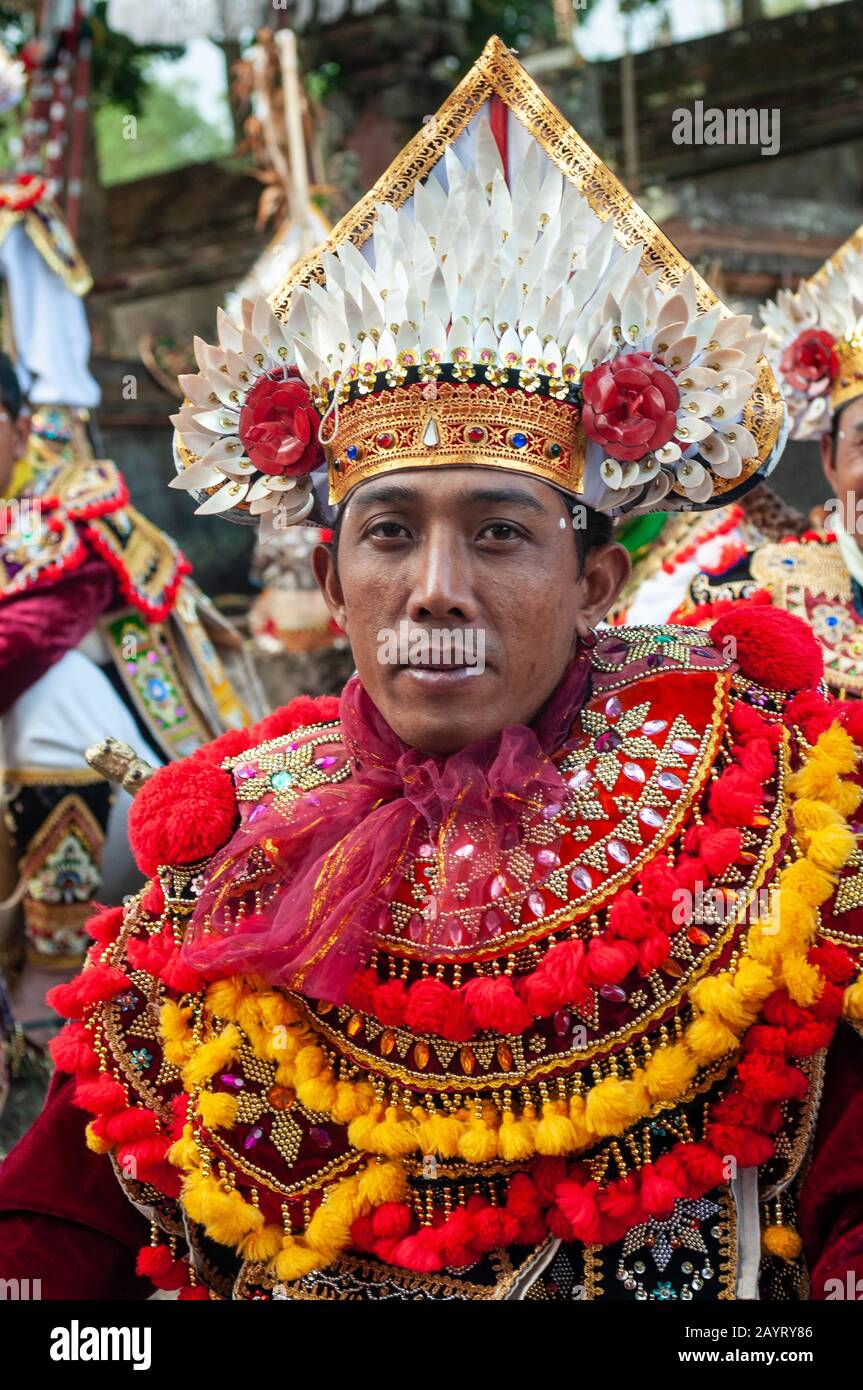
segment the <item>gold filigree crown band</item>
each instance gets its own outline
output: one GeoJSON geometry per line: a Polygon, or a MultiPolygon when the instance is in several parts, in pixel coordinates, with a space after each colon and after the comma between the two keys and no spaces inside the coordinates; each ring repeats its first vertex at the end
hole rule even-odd
{"type": "Polygon", "coordinates": [[[337,432],[326,448],[329,471],[330,503],[339,504],[357,484],[377,475],[408,468],[476,465],[501,468],[537,477],[572,494],[583,491],[585,442],[578,406],[515,388],[445,382],[417,383],[358,397],[339,408],[337,432]]]}
{"type": "Polygon", "coordinates": [[[830,393],[830,406],[834,412],[850,400],[863,393],[863,336],[854,335],[850,337],[839,339],[834,346],[839,362],[839,369],[831,384],[830,393]]]}

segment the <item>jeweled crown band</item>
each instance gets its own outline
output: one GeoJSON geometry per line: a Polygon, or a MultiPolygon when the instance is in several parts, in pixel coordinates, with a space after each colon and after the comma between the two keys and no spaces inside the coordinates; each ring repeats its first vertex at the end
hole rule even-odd
{"type": "Polygon", "coordinates": [[[424,466],[478,466],[503,468],[537,477],[575,495],[583,490],[586,441],[581,427],[579,406],[513,388],[444,382],[418,383],[359,397],[339,408],[337,432],[326,449],[329,466],[330,503],[339,504],[357,484],[379,474],[424,466]]]}
{"type": "Polygon", "coordinates": [[[855,335],[848,338],[842,338],[836,342],[835,351],[839,361],[839,369],[831,384],[830,393],[830,406],[834,412],[850,400],[863,393],[863,337],[855,335]]]}

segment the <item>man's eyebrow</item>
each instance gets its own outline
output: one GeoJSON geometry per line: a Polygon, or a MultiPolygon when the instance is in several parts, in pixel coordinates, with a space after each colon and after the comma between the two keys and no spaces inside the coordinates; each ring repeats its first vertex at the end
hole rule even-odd
{"type": "Polygon", "coordinates": [[[546,515],[546,509],[541,502],[530,493],[519,488],[499,487],[485,487],[476,489],[466,489],[457,499],[461,505],[481,507],[518,506],[539,515],[546,515]]]}
{"type": "MultiPolygon", "coordinates": [[[[538,515],[546,515],[546,508],[532,494],[517,487],[489,487],[473,488],[467,487],[456,495],[455,500],[459,507],[482,507],[517,506],[538,515]]],[[[402,483],[385,483],[376,486],[368,484],[363,487],[352,500],[352,508],[364,510],[376,506],[416,506],[432,500],[418,489],[402,483]]]]}
{"type": "Polygon", "coordinates": [[[405,484],[390,483],[376,486],[366,485],[351,499],[354,510],[360,508],[364,509],[378,505],[414,505],[420,501],[420,490],[405,484]]]}

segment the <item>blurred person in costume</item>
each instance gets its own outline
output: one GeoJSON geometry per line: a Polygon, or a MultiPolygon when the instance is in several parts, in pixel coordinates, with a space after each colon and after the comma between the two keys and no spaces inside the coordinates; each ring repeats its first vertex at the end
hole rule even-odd
{"type": "Polygon", "coordinates": [[[189,565],[172,541],[130,506],[126,483],[112,462],[93,458],[87,423],[100,391],[89,370],[89,334],[82,298],[91,284],[89,273],[41,179],[24,176],[0,187],[0,264],[10,308],[3,332],[14,358],[0,357],[0,522],[0,753],[4,822],[0,858],[2,963],[13,978],[22,973],[14,998],[18,1016],[37,1035],[56,1026],[56,1016],[41,1001],[58,974],[79,968],[89,941],[85,925],[96,901],[118,902],[141,883],[128,847],[125,821],[131,799],[85,763],[85,749],[110,735],[152,764],[187,754],[225,728],[239,727],[261,713],[229,678],[214,643],[238,649],[240,639],[189,579],[189,565]]]}
{"type": "Polygon", "coordinates": [[[51,996],[70,1021],[53,1048],[59,1072],[44,1112],[0,1174],[0,1274],[40,1272],[44,1297],[146,1297],[153,1285],[185,1299],[624,1300],[821,1297],[863,1259],[863,1170],[850,1141],[863,1116],[859,1022],[861,914],[831,915],[849,881],[860,792],[861,710],[822,692],[820,652],[806,626],[784,612],[747,611],[708,632],[660,627],[594,632],[628,578],[629,558],[610,538],[613,517],[733,503],[772,468],[783,439],[783,404],[751,324],[729,313],[495,38],[461,83],[366,197],[272,297],[225,318],[177,422],[177,481],[209,511],[262,519],[266,534],[306,522],[335,529],[313,564],[330,612],[351,641],[357,671],[338,700],[304,698],[152,775],[133,801],[129,835],[148,886],[125,907],[97,915],[88,969],[51,996]],[[776,919],[757,895],[775,889],[776,919]]]}
{"type": "Polygon", "coordinates": [[[793,439],[818,441],[824,475],[832,496],[808,523],[788,527],[770,542],[754,545],[732,565],[695,575],[674,620],[706,624],[742,604],[769,604],[801,617],[811,628],[822,649],[827,683],[842,698],[863,694],[863,384],[863,228],[830,257],[822,268],[794,292],[783,290],[761,310],[767,334],[766,349],[789,409],[793,439]]]}

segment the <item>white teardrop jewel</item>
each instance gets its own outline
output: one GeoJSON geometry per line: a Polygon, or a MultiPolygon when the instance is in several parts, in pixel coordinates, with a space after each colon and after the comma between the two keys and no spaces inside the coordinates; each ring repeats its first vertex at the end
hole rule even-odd
{"type": "Polygon", "coordinates": [[[440,443],[440,436],[438,427],[434,416],[431,416],[425,426],[422,437],[422,441],[425,446],[431,448],[437,447],[440,443]]]}

